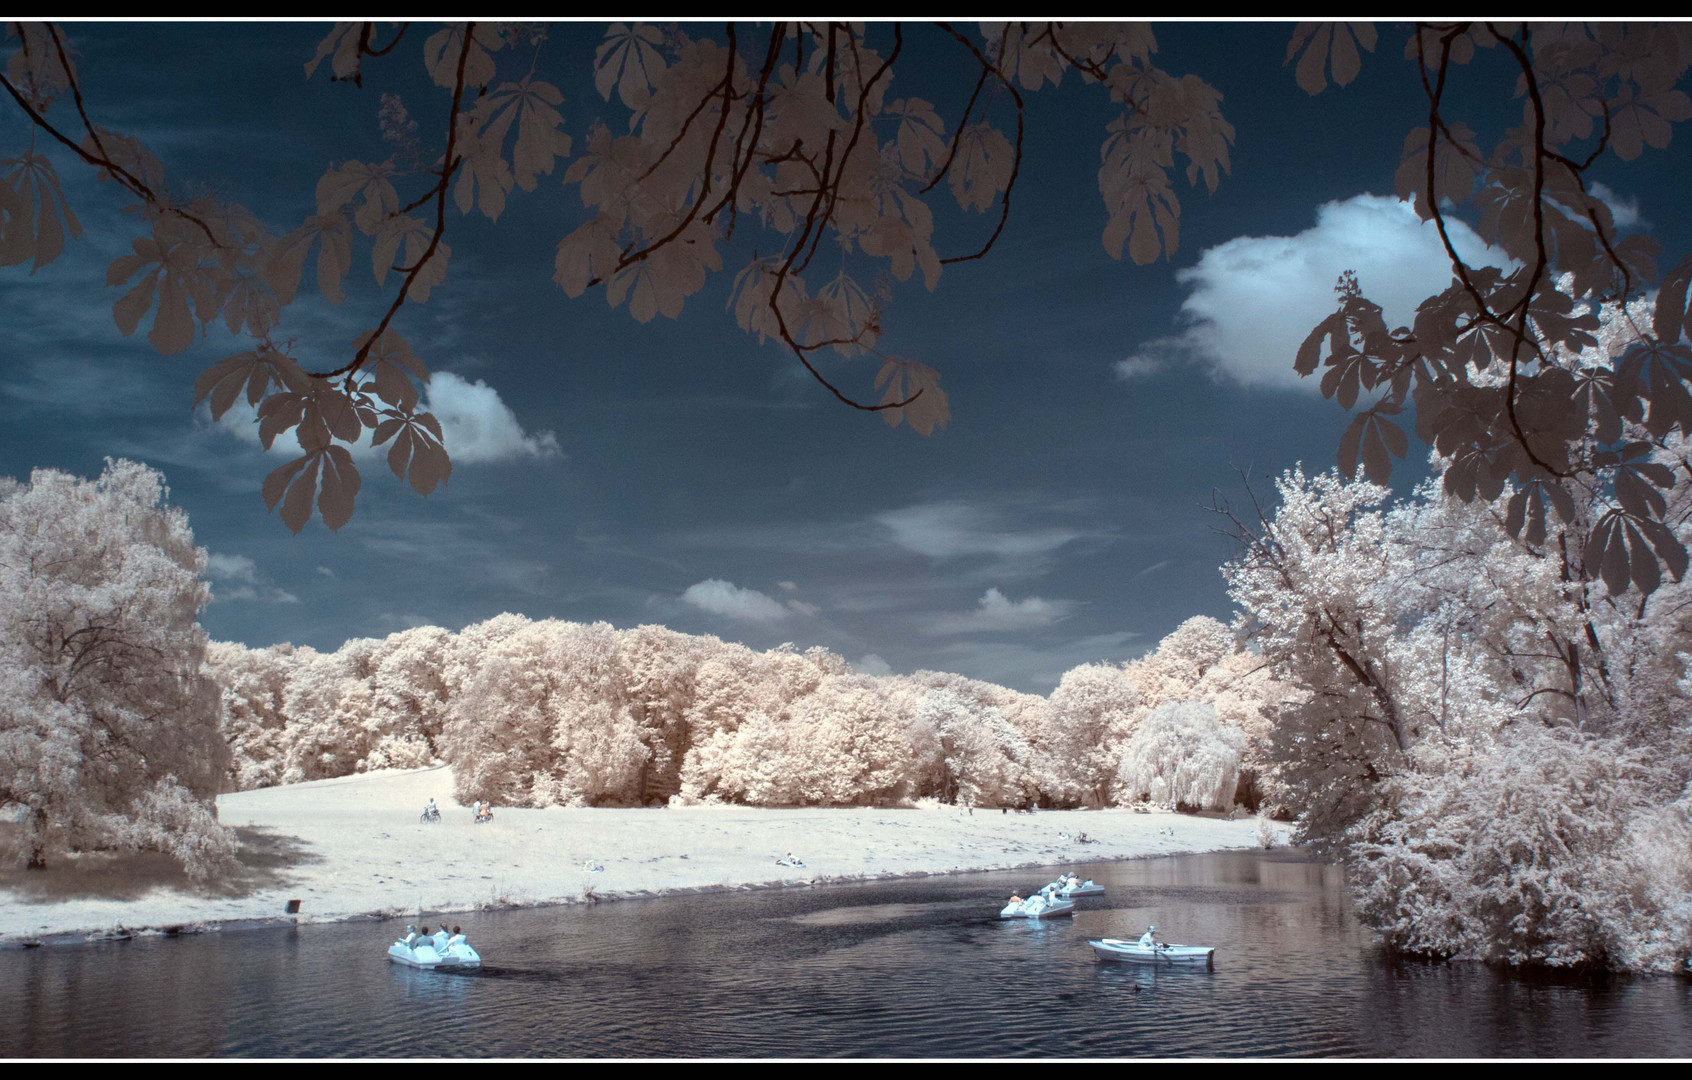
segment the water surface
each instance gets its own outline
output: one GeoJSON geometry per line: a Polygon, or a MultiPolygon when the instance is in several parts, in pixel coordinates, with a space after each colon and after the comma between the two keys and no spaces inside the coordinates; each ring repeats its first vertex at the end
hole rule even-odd
{"type": "Polygon", "coordinates": [[[1511,975],[1475,965],[1396,963],[1382,957],[1350,910],[1339,870],[1291,852],[1239,852],[1075,866],[1107,887],[1107,895],[1082,899],[1073,920],[999,922],[995,914],[1011,891],[1034,888],[1055,874],[1023,871],[808,889],[724,893],[448,917],[464,926],[486,961],[478,973],[425,972],[388,963],[384,950],[405,923],[350,923],[0,952],[0,1056],[878,1056],[1145,1055],[1684,1056],[1692,1054],[1692,985],[1682,979],[1612,979],[1598,984],[1511,975]],[[1150,922],[1167,941],[1217,947],[1214,971],[1171,971],[1095,960],[1087,938],[1138,936],[1150,922]]]}

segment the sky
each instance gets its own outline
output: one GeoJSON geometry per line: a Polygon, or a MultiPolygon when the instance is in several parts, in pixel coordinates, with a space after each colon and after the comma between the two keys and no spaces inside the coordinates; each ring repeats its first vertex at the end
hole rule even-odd
{"type": "MultiPolygon", "coordinates": [[[[455,630],[501,612],[713,634],[756,647],[825,645],[868,673],[942,669],[1045,694],[1070,666],[1139,657],[1190,615],[1232,616],[1219,566],[1235,553],[1212,498],[1240,506],[1288,467],[1329,468],[1349,416],[1291,370],[1296,345],[1332,309],[1334,280],[1349,268],[1397,326],[1450,277],[1436,238],[1391,191],[1405,135],[1427,116],[1402,29],[1386,27],[1355,84],[1309,97],[1285,64],[1288,24],[1157,24],[1160,66],[1210,81],[1237,133],[1230,170],[1214,194],[1180,183],[1180,246],[1174,257],[1141,268],[1104,252],[1097,152],[1112,112],[1105,94],[1074,79],[1027,96],[1027,143],[1008,225],[987,259],[948,266],[932,294],[915,280],[894,288],[880,348],[940,370],[953,420],[929,438],[840,405],[782,349],[743,334],[726,308],[732,272],[716,274],[676,319],[639,324],[596,289],[570,300],[551,280],[556,242],[585,218],[578,194],[551,176],[532,195],[517,191],[497,224],[449,210],[450,275],[424,306],[407,306],[397,326],[436,373],[427,395],[455,460],[450,485],[420,498],[368,453],[355,518],[337,533],[314,521],[297,537],[264,510],[259,484],[287,456],[262,450],[247,418],[191,409],[196,373],[244,346],[217,325],[185,353],[166,358],[115,328],[104,270],[132,238],[119,196],[52,149],[84,234],[51,266],[0,268],[0,475],[50,467],[92,477],[110,455],[159,467],[209,555],[214,598],[201,620],[213,637],[259,646],[285,641],[322,648],[429,623],[455,630]]],[[[398,92],[424,128],[446,105],[424,76],[419,32],[367,68],[364,88],[303,76],[325,24],[151,24],[71,24],[87,106],[100,124],[138,136],[163,159],[177,190],[209,191],[248,207],[281,232],[313,212],[314,184],[330,161],[381,159],[380,94],[398,92]]],[[[1609,158],[1593,170],[1625,229],[1653,234],[1674,258],[1692,246],[1679,206],[1689,150],[1683,141],[1628,165],[1609,158]]],[[[355,254],[347,303],[332,307],[307,286],[282,329],[304,362],[341,355],[388,303],[355,254]]],[[[568,23],[552,30],[536,70],[563,90],[566,127],[579,149],[592,122],[626,123],[627,110],[595,93],[590,63],[604,26],[568,23]]],[[[925,96],[953,121],[974,83],[967,54],[930,26],[910,26],[892,93],[925,96]]],[[[1452,88],[1482,131],[1520,115],[1511,77],[1476,64],[1452,88]]],[[[936,213],[942,255],[975,247],[994,219],[951,208],[936,213]]],[[[872,399],[875,361],[837,361],[825,371],[849,392],[872,399]]],[[[0,157],[29,148],[28,121],[8,104],[0,113],[0,157]]],[[[1402,491],[1427,474],[1426,448],[1415,443],[1394,484],[1402,491]]],[[[1006,100],[987,104],[1001,128],[1014,122],[1006,100]]],[[[1459,246],[1479,256],[1485,246],[1464,226],[1459,246]]]]}

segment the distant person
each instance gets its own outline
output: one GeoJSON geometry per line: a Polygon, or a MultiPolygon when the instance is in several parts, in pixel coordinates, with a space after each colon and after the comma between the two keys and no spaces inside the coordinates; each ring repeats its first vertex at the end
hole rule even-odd
{"type": "Polygon", "coordinates": [[[1139,945],[1143,948],[1155,948],[1158,944],[1155,940],[1155,925],[1151,925],[1146,932],[1139,940],[1139,945]]]}

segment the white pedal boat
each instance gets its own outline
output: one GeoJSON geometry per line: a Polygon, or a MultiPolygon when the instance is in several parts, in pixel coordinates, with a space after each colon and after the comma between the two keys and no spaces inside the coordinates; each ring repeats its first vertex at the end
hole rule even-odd
{"type": "Polygon", "coordinates": [[[1149,947],[1143,946],[1137,941],[1107,938],[1100,940],[1090,940],[1089,944],[1100,959],[1186,966],[1213,966],[1214,948],[1173,944],[1157,943],[1149,947]]]}
{"type": "Polygon", "coordinates": [[[1075,907],[1073,902],[1037,894],[1019,903],[1008,903],[1000,912],[1000,919],[1026,918],[1033,919],[1041,919],[1073,914],[1075,907]]]}
{"type": "Polygon", "coordinates": [[[404,940],[396,941],[388,950],[389,959],[394,962],[423,969],[480,967],[481,958],[460,933],[448,939],[443,950],[433,936],[416,938],[409,947],[404,940]]]}
{"type": "Polygon", "coordinates": [[[1105,891],[1104,887],[1089,879],[1072,887],[1064,884],[1064,879],[1048,884],[1042,891],[1066,899],[1083,896],[1102,895],[1105,891]]]}

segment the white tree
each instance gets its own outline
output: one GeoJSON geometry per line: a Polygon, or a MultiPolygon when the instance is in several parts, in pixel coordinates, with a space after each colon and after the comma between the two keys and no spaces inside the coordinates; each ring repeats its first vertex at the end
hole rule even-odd
{"type": "Polygon", "coordinates": [[[223,735],[231,754],[225,789],[239,791],[282,784],[288,748],[287,715],[284,708],[287,681],[291,675],[295,651],[291,645],[278,645],[263,649],[250,649],[240,643],[209,642],[204,673],[222,690],[223,735]]]}
{"type": "Polygon", "coordinates": [[[1145,703],[1138,688],[1126,676],[1122,668],[1103,664],[1086,664],[1067,671],[1051,695],[1052,727],[1048,747],[1056,774],[1069,783],[1064,797],[1101,804],[1107,801],[1122,747],[1145,712],[1145,703]]]}
{"type": "Polygon", "coordinates": [[[998,709],[992,706],[974,706],[951,688],[926,691],[917,710],[914,731],[930,733],[940,755],[941,783],[938,793],[943,800],[969,806],[1016,805],[1024,799],[1025,762],[1030,755],[1026,742],[998,709]]]}
{"type": "Polygon", "coordinates": [[[832,673],[824,677],[814,691],[797,699],[787,710],[790,744],[787,757],[801,801],[813,805],[847,805],[873,803],[905,797],[911,790],[912,755],[907,726],[874,677],[832,673]]]}
{"type": "Polygon", "coordinates": [[[1150,711],[1129,739],[1116,780],[1116,796],[1119,803],[1144,799],[1196,809],[1222,810],[1232,808],[1246,739],[1243,733],[1220,723],[1212,706],[1195,702],[1167,702],[1150,711]]]}
{"type": "MultiPolygon", "coordinates": [[[[1277,715],[1271,745],[1303,834],[1347,859],[1360,910],[1392,946],[1409,951],[1508,962],[1675,971],[1692,955],[1690,791],[1692,732],[1687,665],[1692,649],[1685,580],[1632,591],[1657,565],[1640,557],[1640,513],[1674,523],[1677,544],[1692,539],[1692,479],[1682,438],[1664,428],[1649,453],[1603,457],[1596,449],[1617,436],[1603,427],[1619,424],[1640,439],[1652,435],[1652,413],[1613,418],[1596,408],[1585,415],[1590,434],[1569,444],[1603,464],[1574,493],[1536,481],[1458,497],[1450,486],[1477,483],[1475,467],[1460,456],[1435,459],[1441,476],[1383,512],[1384,490],[1367,483],[1289,473],[1278,483],[1283,505],[1246,536],[1245,553],[1225,569],[1243,619],[1275,675],[1303,692],[1277,715]]],[[[1646,310],[1601,307],[1593,344],[1559,359],[1571,370],[1590,374],[1637,341],[1646,310]]]]}
{"type": "Polygon", "coordinates": [[[207,557],[195,544],[184,513],[170,506],[161,475],[134,462],[108,460],[104,473],[92,483],[52,470],[36,470],[27,485],[0,485],[0,804],[21,810],[29,866],[42,867],[53,849],[140,848],[167,851],[200,877],[233,859],[233,835],[216,824],[214,801],[230,758],[219,729],[218,689],[202,672],[207,640],[196,619],[210,592],[200,579],[207,557]]]}

